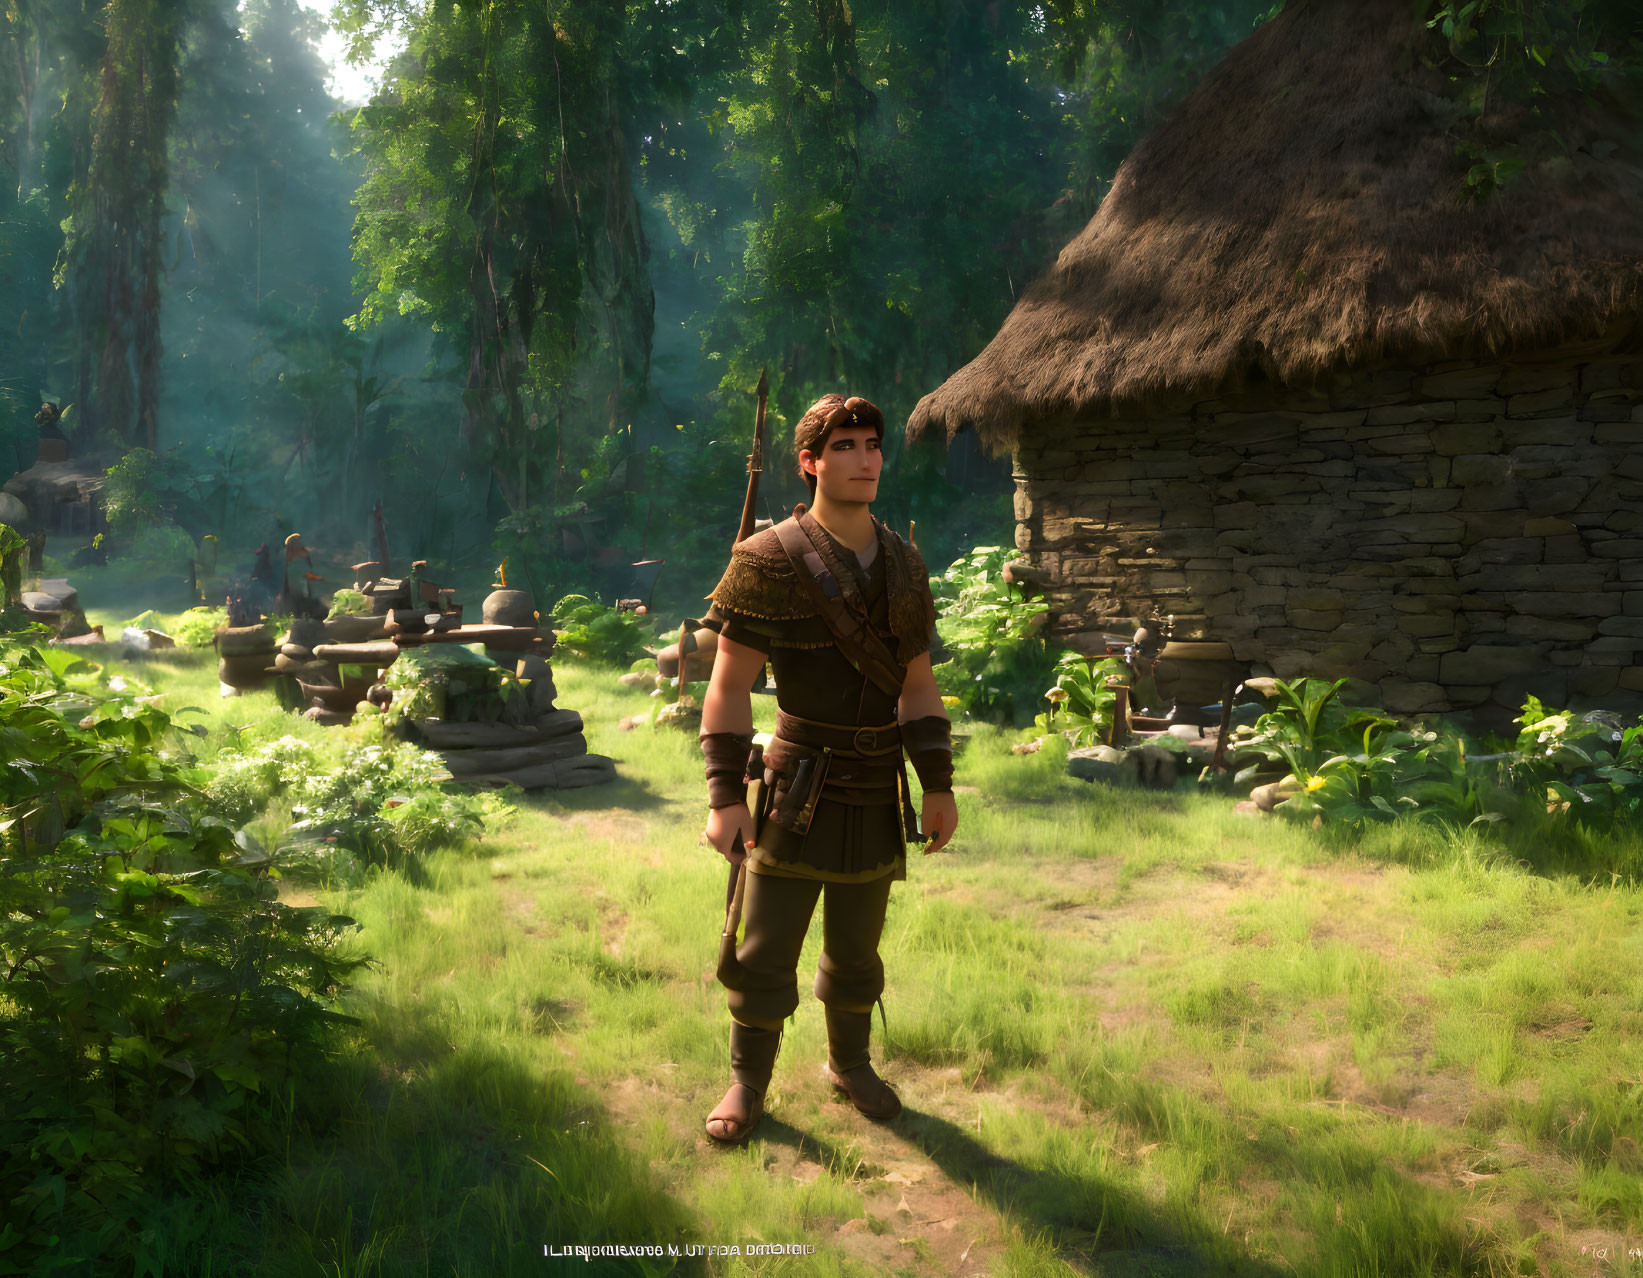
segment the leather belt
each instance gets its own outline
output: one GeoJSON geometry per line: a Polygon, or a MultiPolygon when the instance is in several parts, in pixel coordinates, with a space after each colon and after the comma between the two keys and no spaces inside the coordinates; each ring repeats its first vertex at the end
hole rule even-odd
{"type": "Polygon", "coordinates": [[[849,752],[866,758],[899,754],[901,743],[900,725],[895,722],[872,726],[840,725],[814,721],[778,710],[776,736],[795,744],[840,752],[849,752]]]}

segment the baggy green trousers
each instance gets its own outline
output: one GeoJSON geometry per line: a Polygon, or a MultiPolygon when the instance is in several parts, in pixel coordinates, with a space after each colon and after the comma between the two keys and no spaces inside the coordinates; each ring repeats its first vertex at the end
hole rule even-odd
{"type": "Polygon", "coordinates": [[[884,972],[878,952],[892,879],[890,874],[863,882],[838,883],[749,872],[746,877],[743,901],[743,936],[736,949],[739,970],[727,992],[734,1025],[730,1044],[735,1079],[762,1093],[767,1086],[783,1024],[798,1006],[797,965],[818,898],[823,904],[823,946],[813,990],[827,1012],[830,1062],[840,1072],[867,1063],[871,1008],[883,992],[884,972]]]}

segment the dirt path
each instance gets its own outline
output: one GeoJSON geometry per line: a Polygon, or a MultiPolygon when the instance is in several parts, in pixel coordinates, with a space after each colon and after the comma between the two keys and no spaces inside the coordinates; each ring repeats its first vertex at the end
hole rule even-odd
{"type": "MultiPolygon", "coordinates": [[[[828,1128],[849,1134],[846,1144],[785,1123],[779,1110],[766,1115],[748,1147],[721,1147],[705,1137],[701,1119],[717,1098],[679,1097],[661,1080],[631,1076],[617,1081],[604,1096],[616,1128],[633,1128],[665,1114],[670,1130],[691,1147],[704,1169],[720,1159],[762,1158],[766,1174],[774,1180],[808,1184],[829,1170],[862,1193],[865,1215],[822,1227],[814,1241],[833,1247],[871,1272],[928,1275],[980,1275],[993,1272],[1005,1245],[1006,1229],[997,1212],[950,1176],[921,1146],[933,1119],[943,1126],[973,1123],[975,1093],[965,1086],[957,1069],[928,1071],[902,1066],[887,1071],[904,1101],[904,1114],[888,1125],[855,1116],[841,1097],[825,1101],[828,1128]]],[[[819,1070],[814,1081],[819,1093],[828,1087],[819,1070]]]]}

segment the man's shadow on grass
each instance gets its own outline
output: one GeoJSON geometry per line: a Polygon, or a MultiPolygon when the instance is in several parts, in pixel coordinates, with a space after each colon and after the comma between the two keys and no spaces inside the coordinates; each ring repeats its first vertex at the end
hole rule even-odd
{"type": "MultiPolygon", "coordinates": [[[[1017,1225],[1026,1237],[1044,1236],[1062,1262],[1106,1275],[1181,1276],[1214,1274],[1293,1278],[1294,1269],[1246,1256],[1231,1239],[1218,1239],[1208,1221],[1201,1234],[1188,1233],[1150,1204],[1107,1183],[1029,1166],[990,1150],[957,1125],[927,1112],[907,1108],[883,1129],[930,1159],[957,1186],[970,1189],[997,1212],[1017,1225]]],[[[763,1142],[788,1146],[849,1177],[860,1160],[859,1148],[830,1141],[766,1114],[754,1136],[763,1142]]]]}

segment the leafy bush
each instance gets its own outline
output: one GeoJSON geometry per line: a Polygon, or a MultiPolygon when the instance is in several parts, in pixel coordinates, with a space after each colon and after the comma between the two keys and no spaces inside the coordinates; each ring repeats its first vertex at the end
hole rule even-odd
{"type": "Polygon", "coordinates": [[[228,625],[227,610],[222,607],[199,606],[183,611],[171,634],[180,646],[198,648],[211,647],[217,630],[228,625]]]}
{"type": "MultiPolygon", "coordinates": [[[[1341,705],[1338,695],[1343,684],[1303,678],[1293,684],[1275,680],[1277,704],[1250,728],[1237,730],[1231,739],[1238,755],[1259,754],[1274,766],[1269,775],[1292,777],[1301,791],[1275,810],[1286,818],[1353,827],[1405,817],[1454,824],[1494,823],[1520,817],[1547,817],[1600,832],[1636,825],[1643,802],[1643,724],[1623,729],[1612,715],[1597,711],[1580,716],[1549,712],[1536,697],[1529,697],[1518,720],[1520,733],[1506,748],[1485,753],[1478,742],[1448,725],[1436,728],[1405,726],[1384,710],[1341,705]]],[[[1257,779],[1259,764],[1239,774],[1240,783],[1257,779]]]]}
{"type": "Polygon", "coordinates": [[[556,604],[551,614],[557,639],[557,650],[587,660],[626,667],[642,656],[654,641],[652,623],[645,617],[608,607],[581,595],[567,595],[556,604]]]}
{"type": "Polygon", "coordinates": [[[350,588],[341,588],[334,593],[327,619],[345,615],[359,615],[368,614],[371,610],[371,599],[361,592],[350,588]]]}
{"type": "Polygon", "coordinates": [[[497,811],[499,802],[491,797],[444,791],[440,783],[450,780],[439,757],[412,745],[349,744],[336,757],[295,737],[286,736],[246,753],[223,753],[213,766],[205,789],[214,808],[225,817],[245,821],[277,799],[289,799],[292,821],[279,837],[275,858],[290,869],[301,863],[334,866],[339,855],[367,864],[389,864],[404,856],[421,856],[442,847],[459,846],[483,834],[486,817],[497,811]]]}
{"type": "Polygon", "coordinates": [[[1020,591],[1002,581],[1002,567],[1013,555],[1003,547],[983,546],[956,561],[931,585],[938,609],[937,631],[950,657],[934,668],[938,687],[967,717],[1015,725],[1019,715],[1024,725],[1056,668],[1056,659],[1043,638],[1048,608],[1041,602],[1028,602],[1020,591]]]}
{"type": "Polygon", "coordinates": [[[134,448],[108,469],[102,493],[105,516],[112,531],[119,537],[135,536],[141,529],[156,527],[165,521],[165,498],[176,485],[177,464],[169,455],[161,456],[146,448],[134,448]]]}
{"type": "Polygon", "coordinates": [[[489,658],[465,645],[433,644],[406,649],[386,672],[383,682],[393,693],[388,709],[388,720],[395,723],[405,718],[435,718],[454,722],[493,721],[499,718],[508,698],[520,685],[514,675],[489,658]]]}
{"type": "Polygon", "coordinates": [[[1110,678],[1128,678],[1128,669],[1119,658],[1098,658],[1074,651],[1065,651],[1056,662],[1057,681],[1044,695],[1051,708],[1035,719],[1035,726],[1043,730],[1064,732],[1075,747],[1084,747],[1104,741],[1112,729],[1116,692],[1106,684],[1110,678]]]}
{"type": "Polygon", "coordinates": [[[171,720],[137,688],[65,651],[0,648],[0,732],[10,766],[0,770],[0,1141],[9,1154],[0,1167],[0,1262],[9,1272],[159,1271],[144,1241],[156,1197],[188,1185],[219,1158],[268,1147],[275,1099],[323,1054],[336,1015],[325,1003],[359,962],[335,952],[346,918],[280,904],[262,868],[163,750],[171,720]]]}
{"type": "Polygon", "coordinates": [[[1643,724],[1622,728],[1615,716],[1597,711],[1580,716],[1548,710],[1537,698],[1530,696],[1518,721],[1521,726],[1520,735],[1503,761],[1503,769],[1513,788],[1537,801],[1544,797],[1549,812],[1561,814],[1600,831],[1621,824],[1637,824],[1643,797],[1643,724]]]}

